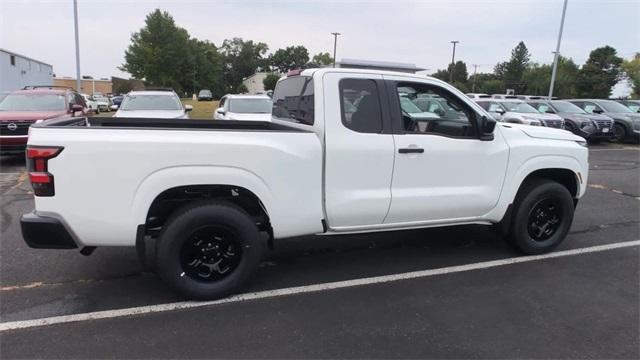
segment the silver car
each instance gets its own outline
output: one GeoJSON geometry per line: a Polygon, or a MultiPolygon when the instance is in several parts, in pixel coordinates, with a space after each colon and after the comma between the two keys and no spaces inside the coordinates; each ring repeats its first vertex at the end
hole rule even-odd
{"type": "Polygon", "coordinates": [[[491,99],[489,100],[477,100],[476,102],[493,116],[498,121],[524,124],[534,126],[541,126],[564,129],[564,119],[554,114],[542,114],[534,108],[521,100],[515,99],[491,99]]]}

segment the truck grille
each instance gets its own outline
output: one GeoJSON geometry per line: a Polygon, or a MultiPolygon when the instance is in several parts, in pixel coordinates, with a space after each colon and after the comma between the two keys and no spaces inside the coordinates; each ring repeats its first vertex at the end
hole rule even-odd
{"type": "Polygon", "coordinates": [[[562,121],[560,120],[544,120],[547,127],[558,128],[562,128],[562,121]]]}
{"type": "Polygon", "coordinates": [[[7,136],[13,136],[26,135],[28,134],[28,130],[32,122],[17,122],[7,121],[0,123],[0,135],[7,136]]]}

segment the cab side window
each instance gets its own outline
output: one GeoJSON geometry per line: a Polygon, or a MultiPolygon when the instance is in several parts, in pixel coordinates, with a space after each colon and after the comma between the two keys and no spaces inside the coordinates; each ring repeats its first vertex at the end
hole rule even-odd
{"type": "Polygon", "coordinates": [[[370,79],[342,79],[339,84],[341,105],[341,116],[343,125],[351,130],[362,133],[381,133],[383,128],[381,107],[379,93],[376,82],[370,79]]]}
{"type": "Polygon", "coordinates": [[[463,101],[445,89],[435,86],[418,83],[398,83],[396,88],[402,114],[404,127],[407,133],[414,133],[435,134],[454,137],[475,137],[476,133],[474,123],[476,114],[463,101]]]}

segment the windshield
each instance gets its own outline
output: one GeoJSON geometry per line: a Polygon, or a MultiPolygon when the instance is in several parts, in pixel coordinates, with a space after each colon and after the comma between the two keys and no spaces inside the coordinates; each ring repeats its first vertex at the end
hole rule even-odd
{"type": "Polygon", "coordinates": [[[247,113],[258,114],[271,113],[272,107],[272,101],[268,99],[230,99],[229,102],[229,111],[235,113],[247,113]]]}
{"type": "MultiPolygon", "coordinates": [[[[640,112],[640,102],[634,102],[628,101],[630,102],[626,102],[625,105],[634,112],[640,112]]],[[[3,95],[0,95],[0,99],[1,97],[3,95]]]]}
{"type": "Polygon", "coordinates": [[[0,111],[41,111],[62,110],[66,110],[67,105],[66,103],[64,94],[10,94],[0,102],[0,111]]]}
{"type": "Polygon", "coordinates": [[[569,102],[563,101],[555,101],[551,103],[554,108],[559,112],[564,113],[578,113],[585,114],[586,112],[581,108],[569,102]]]}
{"type": "Polygon", "coordinates": [[[617,102],[613,101],[603,101],[598,103],[601,106],[608,112],[619,113],[630,113],[634,112],[632,110],[617,102]]]}
{"type": "Polygon", "coordinates": [[[411,114],[424,112],[409,99],[403,96],[400,97],[401,109],[407,113],[411,114]]]}
{"type": "Polygon", "coordinates": [[[500,103],[503,107],[507,109],[507,111],[519,113],[534,113],[538,114],[540,112],[536,110],[536,109],[529,105],[523,102],[500,102],[500,103]]]}
{"type": "Polygon", "coordinates": [[[210,96],[212,95],[211,91],[207,90],[201,90],[199,94],[199,95],[204,96],[210,96]]]}
{"type": "Polygon", "coordinates": [[[121,106],[121,110],[182,110],[182,105],[180,101],[176,96],[160,95],[127,95],[123,100],[121,106]]]}

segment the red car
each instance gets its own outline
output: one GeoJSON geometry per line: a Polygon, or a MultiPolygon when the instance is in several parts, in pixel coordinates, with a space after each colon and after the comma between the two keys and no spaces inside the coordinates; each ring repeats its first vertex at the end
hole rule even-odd
{"type": "Polygon", "coordinates": [[[0,154],[23,152],[26,146],[28,137],[28,130],[29,126],[39,120],[79,116],[84,116],[88,114],[88,109],[82,96],[70,88],[49,86],[32,86],[9,93],[0,103],[0,154]]]}

